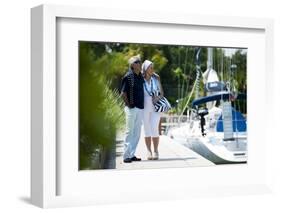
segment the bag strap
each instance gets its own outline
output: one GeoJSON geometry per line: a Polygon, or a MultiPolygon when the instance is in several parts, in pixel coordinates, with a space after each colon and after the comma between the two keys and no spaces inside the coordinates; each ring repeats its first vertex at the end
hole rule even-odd
{"type": "Polygon", "coordinates": [[[164,93],[163,90],[162,85],[160,79],[156,78],[158,77],[153,76],[153,78],[154,78],[157,89],[157,94],[160,95],[161,93],[162,97],[164,93]]]}
{"type": "Polygon", "coordinates": [[[151,78],[151,84],[150,82],[151,88],[150,93],[148,90],[146,82],[144,82],[144,85],[145,89],[150,96],[153,96],[153,81],[151,78]]]}

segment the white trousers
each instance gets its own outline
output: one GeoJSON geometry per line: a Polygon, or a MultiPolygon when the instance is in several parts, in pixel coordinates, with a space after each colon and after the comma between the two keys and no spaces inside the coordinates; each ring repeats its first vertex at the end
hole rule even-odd
{"type": "Polygon", "coordinates": [[[124,153],[123,158],[125,159],[134,157],[137,146],[140,138],[142,121],[143,115],[143,110],[135,107],[135,108],[130,109],[132,108],[125,107],[126,121],[126,135],[124,143],[124,153]]]}
{"type": "Polygon", "coordinates": [[[157,112],[154,111],[154,106],[153,106],[151,97],[148,98],[145,98],[143,115],[144,131],[145,137],[159,137],[159,123],[161,115],[161,113],[157,112]],[[148,99],[150,98],[150,100],[148,99]]]}

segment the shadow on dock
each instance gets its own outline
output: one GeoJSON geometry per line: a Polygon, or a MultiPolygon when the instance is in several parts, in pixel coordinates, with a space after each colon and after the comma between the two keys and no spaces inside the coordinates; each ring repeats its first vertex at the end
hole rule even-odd
{"type": "Polygon", "coordinates": [[[188,167],[205,166],[211,166],[216,165],[198,154],[186,147],[172,140],[168,137],[164,135],[160,135],[159,150],[159,160],[147,160],[147,152],[144,140],[144,134],[142,129],[141,137],[136,151],[136,156],[141,158],[143,160],[139,162],[123,163],[123,141],[125,137],[124,135],[119,135],[118,139],[116,142],[116,169],[137,169],[170,168],[188,167]]]}

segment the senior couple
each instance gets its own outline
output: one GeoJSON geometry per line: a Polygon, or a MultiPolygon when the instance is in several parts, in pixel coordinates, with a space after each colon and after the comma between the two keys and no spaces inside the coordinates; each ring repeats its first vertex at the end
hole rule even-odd
{"type": "Polygon", "coordinates": [[[140,138],[142,122],[144,125],[145,142],[147,150],[147,160],[157,160],[159,157],[158,147],[159,143],[159,124],[161,113],[159,112],[155,112],[153,102],[153,98],[163,96],[163,90],[160,81],[160,77],[153,71],[153,63],[146,59],[142,64],[139,56],[134,56],[129,59],[129,70],[122,79],[121,88],[121,95],[125,103],[126,125],[126,135],[124,145],[123,163],[130,163],[134,161],[141,161],[141,158],[136,157],[135,154],[138,143],[140,138]],[[152,149],[152,143],[153,145],[153,152],[152,149]]]}

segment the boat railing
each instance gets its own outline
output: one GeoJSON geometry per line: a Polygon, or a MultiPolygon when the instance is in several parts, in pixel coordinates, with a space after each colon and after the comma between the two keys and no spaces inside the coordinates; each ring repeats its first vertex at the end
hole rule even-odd
{"type": "Polygon", "coordinates": [[[182,125],[182,123],[185,123],[189,121],[188,116],[184,115],[167,115],[165,114],[161,116],[160,124],[159,125],[159,129],[161,134],[167,134],[167,133],[169,129],[174,127],[178,127],[182,125]]]}

